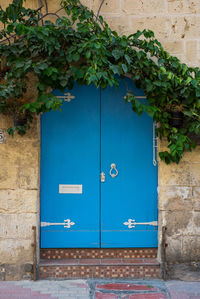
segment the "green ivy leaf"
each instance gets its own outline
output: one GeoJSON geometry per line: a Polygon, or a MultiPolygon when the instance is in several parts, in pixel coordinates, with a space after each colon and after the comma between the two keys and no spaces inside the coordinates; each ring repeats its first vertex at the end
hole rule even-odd
{"type": "Polygon", "coordinates": [[[22,61],[17,61],[15,64],[15,68],[22,68],[24,66],[25,62],[26,61],[20,60],[22,61]]]}
{"type": "Polygon", "coordinates": [[[75,53],[74,55],[73,53],[73,60],[77,62],[80,58],[80,57],[79,53],[75,53]]]}
{"type": "Polygon", "coordinates": [[[88,60],[91,56],[91,51],[87,51],[86,53],[86,57],[88,60]]]}
{"type": "Polygon", "coordinates": [[[116,74],[120,75],[120,69],[119,65],[110,65],[110,69],[112,70],[114,74],[116,74]]]}
{"type": "Polygon", "coordinates": [[[131,58],[126,54],[125,53],[125,58],[128,64],[130,65],[131,63],[131,58]]]}
{"type": "Polygon", "coordinates": [[[115,59],[117,60],[121,59],[119,58],[122,57],[124,52],[120,50],[115,49],[115,50],[112,51],[112,54],[115,59]]]}
{"type": "Polygon", "coordinates": [[[125,74],[126,73],[128,72],[128,68],[126,64],[122,64],[122,68],[125,74]]]}

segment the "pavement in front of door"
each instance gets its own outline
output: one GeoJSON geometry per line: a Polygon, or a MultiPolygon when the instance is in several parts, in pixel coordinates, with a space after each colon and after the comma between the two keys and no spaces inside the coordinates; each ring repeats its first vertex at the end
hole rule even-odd
{"type": "Polygon", "coordinates": [[[129,281],[113,280],[66,280],[60,281],[40,280],[35,282],[31,281],[8,282],[0,281],[0,299],[79,299],[171,299],[200,299],[200,282],[169,281],[153,280],[133,280],[129,281]]]}

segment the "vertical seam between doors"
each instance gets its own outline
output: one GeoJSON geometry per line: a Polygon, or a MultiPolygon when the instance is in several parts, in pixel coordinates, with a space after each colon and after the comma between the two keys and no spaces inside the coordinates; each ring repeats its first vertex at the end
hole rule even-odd
{"type": "Polygon", "coordinates": [[[40,234],[39,232],[40,249],[41,250],[41,226],[42,218],[41,220],[42,216],[41,210],[42,202],[42,183],[43,185],[42,178],[42,165],[43,157],[42,159],[43,153],[42,155],[43,141],[43,124],[42,115],[40,115],[40,211],[39,220],[40,218],[39,226],[39,230],[40,234]]]}
{"type": "Polygon", "coordinates": [[[99,182],[100,182],[99,195],[99,237],[100,249],[101,247],[101,194],[102,196],[101,191],[101,186],[102,188],[101,180],[102,164],[101,166],[102,158],[102,151],[101,153],[102,145],[101,143],[102,139],[101,141],[102,136],[101,131],[102,127],[101,129],[102,122],[101,124],[101,112],[102,96],[102,90],[100,87],[100,95],[99,93],[100,97],[100,168],[99,179],[100,177],[99,182]]]}

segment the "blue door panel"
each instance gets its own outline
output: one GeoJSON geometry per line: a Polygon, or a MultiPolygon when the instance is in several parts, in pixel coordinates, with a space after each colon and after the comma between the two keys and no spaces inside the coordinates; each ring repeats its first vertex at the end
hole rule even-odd
{"type": "Polygon", "coordinates": [[[145,114],[140,117],[133,113],[131,107],[131,103],[124,102],[124,97],[128,91],[132,91],[136,96],[144,96],[142,92],[136,88],[134,84],[128,78],[120,81],[119,89],[108,88],[102,93],[101,104],[101,171],[105,173],[105,182],[101,184],[101,237],[102,247],[142,247],[140,246],[154,247],[157,242],[157,226],[155,225],[157,220],[157,169],[152,164],[153,154],[152,144],[153,142],[153,124],[152,119],[145,114]],[[118,174],[116,177],[112,178],[109,173],[112,163],[115,163],[118,174]],[[136,223],[135,227],[128,223],[129,220],[136,223]],[[142,223],[148,223],[144,226],[142,223]]]}
{"type": "Polygon", "coordinates": [[[99,230],[95,231],[89,231],[89,232],[70,230],[66,232],[61,228],[57,228],[56,230],[42,231],[42,235],[41,237],[42,243],[42,247],[40,248],[98,248],[100,247],[99,238],[99,230]]]}
{"type": "Polygon", "coordinates": [[[149,248],[149,247],[153,248],[158,246],[157,235],[157,230],[151,230],[153,231],[146,230],[142,231],[138,230],[131,231],[131,230],[125,233],[122,231],[123,232],[113,231],[109,232],[109,231],[104,232],[102,231],[103,238],[102,239],[101,247],[104,248],[138,248],[145,247],[149,248]],[[142,232],[142,236],[141,238],[141,234],[142,232]]]}
{"type": "MultiPolygon", "coordinates": [[[[99,190],[100,186],[99,178],[100,164],[100,91],[92,86],[86,87],[76,85],[71,94],[76,97],[70,101],[63,104],[62,111],[50,112],[42,116],[41,161],[41,244],[42,248],[74,247],[99,247],[99,230],[100,216],[99,212],[100,200],[99,190]],[[59,185],[82,185],[82,194],[59,194],[59,185]]],[[[62,93],[55,91],[56,96],[61,96],[62,93]]]]}

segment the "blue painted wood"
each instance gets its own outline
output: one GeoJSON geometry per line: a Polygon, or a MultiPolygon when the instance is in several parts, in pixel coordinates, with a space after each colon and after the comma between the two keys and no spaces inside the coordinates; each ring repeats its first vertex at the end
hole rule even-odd
{"type": "MultiPolygon", "coordinates": [[[[41,248],[47,248],[88,247],[100,247],[99,230],[100,216],[99,212],[100,200],[100,194],[99,192],[100,186],[99,176],[100,170],[100,91],[91,86],[86,87],[76,85],[71,94],[76,97],[70,102],[65,102],[61,111],[51,112],[42,115],[41,138],[41,223],[61,223],[61,225],[53,225],[41,227],[41,248]],[[83,194],[59,194],[59,184],[83,184],[83,194]],[[63,224],[65,219],[69,219],[76,224],[66,229],[63,224]]],[[[62,95],[62,93],[55,91],[56,96],[62,95]]]]}
{"type": "Polygon", "coordinates": [[[124,98],[128,90],[132,90],[136,96],[144,96],[141,90],[137,89],[130,79],[125,79],[120,81],[119,89],[109,88],[102,92],[101,105],[101,171],[105,172],[106,178],[105,183],[101,183],[101,247],[157,247],[157,226],[145,225],[136,225],[135,228],[129,228],[123,223],[133,218],[137,223],[147,223],[157,220],[157,168],[152,164],[153,154],[152,144],[153,142],[153,124],[152,119],[145,114],[140,117],[133,113],[130,103],[125,103],[124,98]],[[111,163],[115,163],[119,174],[113,179],[109,173],[111,163]]]}
{"type": "MultiPolygon", "coordinates": [[[[50,112],[42,116],[41,153],[41,223],[46,225],[41,228],[41,248],[100,247],[157,247],[157,227],[148,225],[137,225],[133,229],[123,224],[132,218],[138,223],[146,223],[157,220],[157,169],[153,166],[152,139],[152,119],[145,115],[139,117],[132,112],[130,103],[125,103],[124,97],[128,89],[133,91],[137,95],[143,95],[128,78],[120,81],[119,91],[109,87],[100,93],[94,86],[85,87],[75,86],[71,93],[76,97],[70,102],[65,102],[61,112],[50,112]],[[83,194],[59,194],[58,189],[59,184],[83,184],[83,194]],[[119,172],[118,176],[112,179],[109,173],[111,163],[115,163],[119,172]],[[65,228],[63,222],[69,218],[74,224],[69,228],[65,228]],[[101,171],[106,173],[105,183],[100,183],[99,175],[101,171]],[[55,223],[58,225],[50,225],[46,223],[55,223]]],[[[56,90],[55,95],[63,95],[56,90]]]]}

